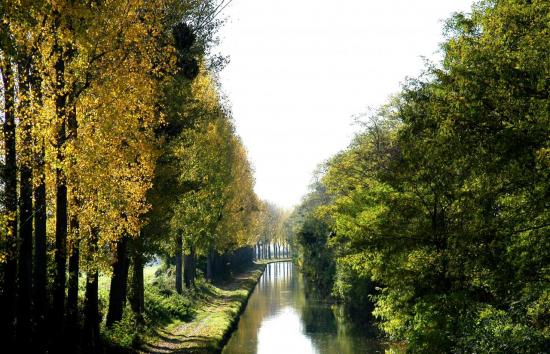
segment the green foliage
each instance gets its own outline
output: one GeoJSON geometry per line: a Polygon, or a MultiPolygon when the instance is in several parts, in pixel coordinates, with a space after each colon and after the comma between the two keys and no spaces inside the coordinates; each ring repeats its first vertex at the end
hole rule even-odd
{"type": "Polygon", "coordinates": [[[129,350],[138,346],[140,341],[140,335],[143,328],[138,325],[133,313],[130,311],[125,311],[122,320],[114,323],[110,329],[106,327],[102,328],[102,334],[106,343],[109,343],[109,345],[120,350],[121,348],[129,350]]]}
{"type": "Polygon", "coordinates": [[[291,224],[296,237],[293,237],[295,243],[294,248],[299,250],[298,254],[299,256],[298,263],[308,282],[312,289],[325,296],[329,295],[333,286],[335,265],[332,252],[328,244],[328,241],[331,230],[321,214],[315,214],[316,208],[327,202],[327,195],[323,187],[319,184],[314,185],[315,190],[305,199],[300,207],[294,211],[287,222],[291,224]]]}
{"type": "Polygon", "coordinates": [[[550,350],[549,283],[550,243],[550,188],[548,156],[550,141],[550,100],[548,93],[550,38],[548,19],[550,4],[546,1],[486,1],[474,6],[472,14],[458,14],[447,23],[448,40],[443,46],[445,57],[440,67],[430,66],[421,78],[409,81],[398,96],[374,114],[349,147],[328,162],[318,185],[298,210],[306,210],[295,233],[305,246],[301,251],[302,264],[315,264],[304,271],[313,280],[331,276],[333,271],[316,263],[319,249],[337,264],[332,291],[336,298],[370,312],[367,300],[374,300],[373,315],[378,319],[380,328],[393,338],[406,340],[410,352],[505,353],[536,353],[550,350]],[[325,191],[321,202],[319,190],[325,191]]]}
{"type": "Polygon", "coordinates": [[[105,341],[128,349],[137,338],[135,323],[153,326],[160,322],[186,318],[191,314],[189,294],[179,295],[172,290],[175,281],[160,280],[144,289],[142,271],[145,263],[163,255],[177,259],[179,292],[181,261],[184,257],[186,286],[195,285],[196,267],[208,254],[228,252],[244,259],[245,253],[233,252],[255,244],[259,200],[254,191],[254,177],[243,143],[235,132],[230,110],[221,94],[216,72],[227,60],[210,52],[219,41],[215,34],[222,22],[218,17],[227,5],[226,0],[68,1],[0,1],[0,65],[3,130],[0,146],[0,270],[1,324],[8,347],[16,343],[22,352],[103,352],[98,336],[100,323],[106,318],[105,341]],[[90,280],[85,286],[78,284],[78,273],[90,280]],[[123,309],[127,293],[131,306],[123,309]],[[133,277],[127,279],[130,264],[133,277]]]}
{"type": "Polygon", "coordinates": [[[485,353],[534,353],[541,352],[541,348],[545,348],[548,344],[548,338],[539,332],[535,331],[526,324],[516,320],[508,313],[502,310],[498,310],[491,306],[486,306],[477,310],[473,322],[469,321],[464,321],[462,330],[464,335],[458,343],[456,352],[485,353]]]}
{"type": "Polygon", "coordinates": [[[257,213],[260,203],[253,190],[254,181],[244,146],[235,132],[230,111],[220,96],[215,76],[202,65],[198,76],[192,81],[178,75],[165,85],[165,103],[166,124],[158,131],[160,155],[156,168],[155,179],[152,188],[147,195],[152,207],[148,215],[148,223],[144,229],[148,247],[154,252],[175,255],[175,238],[183,236],[186,255],[193,247],[199,256],[204,256],[213,250],[223,253],[254,243],[257,213]]]}
{"type": "Polygon", "coordinates": [[[375,286],[369,275],[358,271],[354,267],[351,259],[344,258],[338,258],[336,261],[336,266],[334,278],[334,283],[332,289],[332,296],[339,302],[346,305],[348,312],[353,313],[360,313],[361,319],[366,320],[371,319],[371,314],[373,307],[372,296],[375,292],[375,286]]]}
{"type": "Polygon", "coordinates": [[[303,257],[302,270],[313,290],[314,289],[322,294],[329,294],[333,285],[334,269],[334,262],[331,251],[327,245],[327,239],[330,231],[326,225],[318,220],[313,218],[307,218],[298,232],[297,236],[302,247],[303,253],[303,257]],[[324,271],[319,272],[319,268],[324,271]]]}
{"type": "MultiPolygon", "coordinates": [[[[131,310],[129,304],[124,311],[122,320],[115,322],[110,329],[102,321],[101,333],[105,344],[117,351],[124,350],[131,351],[138,347],[144,336],[150,335],[156,328],[166,326],[176,321],[187,321],[195,314],[196,304],[191,300],[195,297],[189,290],[182,294],[177,294],[173,288],[173,279],[174,267],[161,265],[145,268],[146,276],[144,295],[145,308],[143,314],[145,321],[140,321],[131,310]]],[[[110,285],[110,278],[102,274],[99,279],[99,293],[100,311],[105,314],[108,301],[108,293],[110,285]]],[[[80,285],[84,287],[85,279],[81,276],[80,285]]]]}
{"type": "Polygon", "coordinates": [[[179,294],[175,291],[173,284],[173,267],[167,272],[161,272],[157,271],[155,278],[150,283],[145,284],[144,297],[144,316],[149,324],[166,324],[176,320],[188,320],[193,314],[192,304],[187,293],[179,294]]]}

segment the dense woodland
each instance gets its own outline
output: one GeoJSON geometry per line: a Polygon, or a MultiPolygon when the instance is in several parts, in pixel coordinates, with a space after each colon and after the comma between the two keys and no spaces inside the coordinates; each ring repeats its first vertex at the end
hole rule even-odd
{"type": "Polygon", "coordinates": [[[442,46],[444,57],[440,63],[427,65],[422,76],[407,81],[400,92],[386,105],[364,117],[362,130],[347,149],[336,155],[320,168],[309,194],[286,222],[297,237],[298,261],[309,282],[325,294],[345,304],[357,317],[374,322],[390,338],[404,342],[410,352],[437,353],[550,353],[550,6],[550,2],[543,0],[490,0],[477,3],[470,14],[456,14],[445,25],[446,40],[442,46]]]}
{"type": "MultiPolygon", "coordinates": [[[[253,192],[254,178],[245,149],[234,128],[230,110],[220,92],[216,74],[227,60],[211,52],[221,22],[217,17],[228,1],[171,0],[55,1],[22,1],[4,0],[0,2],[0,89],[2,106],[0,252],[0,330],[5,348],[19,348],[16,352],[101,352],[104,342],[115,341],[121,330],[136,333],[156,320],[163,309],[173,314],[184,299],[176,294],[195,287],[196,278],[202,274],[207,280],[224,279],[236,268],[252,261],[260,233],[266,228],[271,209],[253,192]],[[169,289],[148,288],[144,281],[144,266],[162,259],[171,271],[169,289]],[[105,290],[99,286],[102,277],[111,277],[105,290]]],[[[264,231],[263,245],[272,242],[264,231]]]]}

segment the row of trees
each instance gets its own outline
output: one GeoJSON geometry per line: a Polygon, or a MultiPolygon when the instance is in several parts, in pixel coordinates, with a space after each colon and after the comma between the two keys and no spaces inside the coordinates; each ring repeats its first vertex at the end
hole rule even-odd
{"type": "Polygon", "coordinates": [[[17,347],[19,352],[98,351],[101,316],[98,301],[99,274],[111,274],[111,282],[106,322],[108,327],[122,319],[127,294],[136,319],[141,322],[144,303],[143,268],[146,262],[161,254],[175,256],[177,272],[175,287],[181,292],[182,278],[188,287],[194,284],[196,258],[202,256],[211,261],[213,255],[255,244],[261,216],[261,203],[253,192],[253,178],[244,147],[235,133],[230,112],[218,92],[215,72],[224,61],[210,54],[210,47],[215,41],[215,31],[220,22],[217,17],[227,1],[130,0],[96,1],[9,1],[0,1],[0,68],[3,111],[0,257],[0,331],[6,347],[17,347]],[[79,275],[85,277],[84,295],[79,287],[79,275]]]}
{"type": "Polygon", "coordinates": [[[300,250],[299,262],[311,282],[368,318],[374,317],[383,331],[392,338],[406,340],[410,352],[503,353],[541,353],[550,351],[550,203],[550,68],[548,60],[550,52],[549,1],[492,0],[476,3],[470,15],[457,14],[448,22],[443,63],[427,67],[423,77],[409,81],[391,102],[370,116],[349,148],[332,158],[324,167],[310,193],[291,217],[300,250]]]}
{"type": "Polygon", "coordinates": [[[167,123],[161,135],[163,153],[158,161],[153,186],[148,195],[152,208],[146,216],[148,222],[143,229],[141,254],[145,252],[152,254],[162,253],[169,256],[175,256],[175,282],[177,291],[182,292],[182,284],[189,287],[195,284],[197,257],[204,257],[206,261],[206,277],[210,280],[214,279],[213,264],[224,253],[254,244],[262,215],[262,204],[253,191],[254,182],[246,151],[234,130],[230,117],[230,113],[217,92],[215,79],[201,68],[192,83],[183,91],[181,82],[175,80],[167,90],[166,97],[171,113],[167,115],[167,123]],[[165,242],[168,236],[173,242],[165,242]]]}
{"type": "Polygon", "coordinates": [[[275,204],[268,202],[264,202],[262,210],[261,224],[259,230],[258,239],[254,247],[254,254],[256,259],[289,258],[291,253],[290,246],[292,235],[289,229],[284,227],[284,223],[289,214],[275,204]]]}

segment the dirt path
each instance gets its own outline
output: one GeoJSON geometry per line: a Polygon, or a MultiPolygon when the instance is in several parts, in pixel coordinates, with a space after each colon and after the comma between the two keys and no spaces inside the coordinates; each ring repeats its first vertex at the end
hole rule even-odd
{"type": "Polygon", "coordinates": [[[198,309],[195,317],[189,322],[178,323],[156,331],[156,335],[143,344],[139,353],[163,354],[168,353],[215,353],[220,351],[235,322],[242,311],[249,296],[262,273],[265,265],[255,265],[252,269],[235,277],[231,282],[215,288],[214,292],[207,294],[198,309]]]}

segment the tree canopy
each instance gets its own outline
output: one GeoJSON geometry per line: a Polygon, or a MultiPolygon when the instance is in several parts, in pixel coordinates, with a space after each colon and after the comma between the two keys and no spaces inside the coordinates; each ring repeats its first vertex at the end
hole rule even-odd
{"type": "Polygon", "coordinates": [[[388,104],[368,116],[362,131],[347,149],[329,160],[319,181],[296,213],[306,213],[296,227],[296,235],[303,248],[303,266],[312,279],[329,288],[336,299],[362,311],[363,317],[373,316],[387,336],[406,340],[411,352],[531,352],[546,352],[550,341],[548,316],[549,272],[549,167],[547,155],[550,142],[548,79],[549,32],[547,20],[550,8],[546,1],[484,1],[475,5],[471,14],[457,14],[447,22],[446,31],[448,38],[442,47],[444,58],[440,65],[429,65],[421,77],[409,80],[388,104]],[[333,267],[318,267],[319,259],[333,267]]]}

